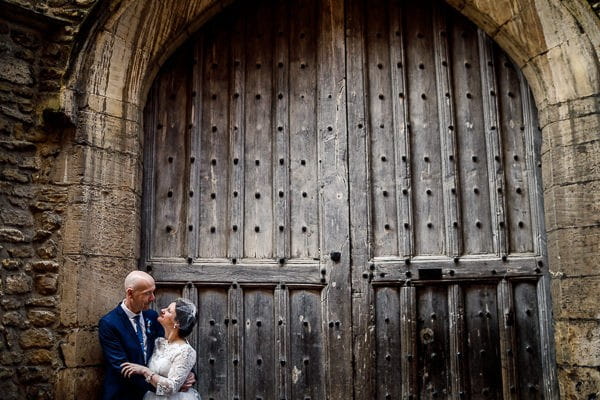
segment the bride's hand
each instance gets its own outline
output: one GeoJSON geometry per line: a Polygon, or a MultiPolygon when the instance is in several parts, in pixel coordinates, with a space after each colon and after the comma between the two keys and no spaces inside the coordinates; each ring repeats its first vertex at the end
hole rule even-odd
{"type": "Polygon", "coordinates": [[[147,367],[138,364],[128,362],[121,364],[122,371],[121,372],[126,378],[130,378],[131,376],[135,374],[144,375],[151,373],[151,371],[147,367]]]}

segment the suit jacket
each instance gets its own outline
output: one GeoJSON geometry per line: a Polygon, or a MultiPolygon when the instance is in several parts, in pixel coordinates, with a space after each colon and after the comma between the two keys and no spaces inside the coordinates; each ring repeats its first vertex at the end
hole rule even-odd
{"type": "MultiPolygon", "coordinates": [[[[151,385],[145,382],[144,377],[140,375],[135,375],[131,378],[124,378],[121,374],[121,363],[130,362],[145,365],[143,351],[133,327],[120,304],[99,320],[99,337],[105,361],[105,375],[101,400],[141,400],[146,391],[154,389],[151,385]]],[[[142,311],[145,322],[147,341],[147,359],[149,360],[154,348],[155,338],[165,335],[162,327],[157,321],[158,314],[154,310],[142,311]]]]}

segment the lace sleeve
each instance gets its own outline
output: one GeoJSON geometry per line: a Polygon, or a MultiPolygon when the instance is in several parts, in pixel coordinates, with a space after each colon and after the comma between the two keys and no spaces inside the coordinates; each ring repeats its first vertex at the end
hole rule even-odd
{"type": "Polygon", "coordinates": [[[178,392],[188,376],[196,361],[196,352],[191,346],[187,345],[183,347],[174,357],[168,373],[168,377],[159,376],[156,388],[156,395],[171,395],[178,392]]]}

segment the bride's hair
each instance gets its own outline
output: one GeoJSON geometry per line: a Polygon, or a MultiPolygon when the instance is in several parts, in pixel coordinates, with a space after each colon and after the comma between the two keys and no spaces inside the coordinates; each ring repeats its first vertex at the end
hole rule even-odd
{"type": "Polygon", "coordinates": [[[175,320],[179,326],[179,333],[180,337],[184,338],[190,334],[196,322],[197,318],[197,309],[195,304],[186,299],[182,298],[178,298],[175,302],[175,320]]]}

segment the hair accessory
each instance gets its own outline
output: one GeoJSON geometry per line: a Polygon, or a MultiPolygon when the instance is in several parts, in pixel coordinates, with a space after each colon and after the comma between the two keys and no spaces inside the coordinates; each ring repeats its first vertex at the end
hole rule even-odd
{"type": "Polygon", "coordinates": [[[183,298],[178,298],[175,302],[175,320],[178,326],[179,330],[179,334],[181,337],[185,337],[191,333],[192,329],[196,322],[197,316],[197,308],[195,304],[188,300],[183,298]]]}

